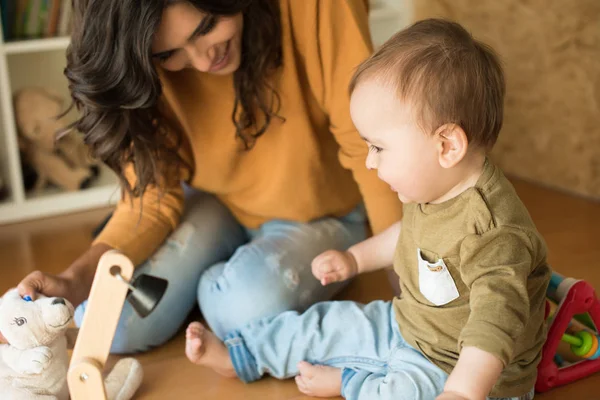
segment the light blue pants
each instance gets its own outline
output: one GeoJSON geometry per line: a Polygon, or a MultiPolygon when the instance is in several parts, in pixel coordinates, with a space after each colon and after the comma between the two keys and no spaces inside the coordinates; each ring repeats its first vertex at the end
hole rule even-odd
{"type": "MultiPolygon", "coordinates": [[[[365,239],[367,225],[365,213],[362,206],[343,218],[324,218],[308,223],[298,223],[286,221],[270,221],[253,231],[242,227],[225,207],[212,195],[186,189],[186,207],[180,225],[152,257],[136,269],[134,276],[145,273],[169,279],[168,290],[155,310],[142,320],[126,301],[111,349],[111,353],[133,353],[147,350],[164,343],[176,334],[194,307],[198,304],[209,326],[221,338],[228,332],[243,326],[254,319],[273,316],[288,310],[304,310],[316,302],[330,299],[342,286],[323,287],[311,274],[311,260],[327,249],[345,249],[365,239]]],[[[86,306],[86,301],[76,309],[75,322],[80,326],[86,306]]]]}
{"type": "MultiPolygon", "coordinates": [[[[400,333],[391,302],[377,301],[365,305],[353,302],[325,302],[316,304],[302,314],[291,310],[275,317],[252,322],[241,329],[229,333],[224,340],[238,376],[243,382],[251,382],[259,379],[266,373],[281,380],[298,375],[297,364],[301,361],[330,366],[342,369],[342,397],[353,400],[432,400],[442,392],[448,375],[406,342],[400,333]]],[[[522,399],[533,399],[533,391],[522,399]]]]}

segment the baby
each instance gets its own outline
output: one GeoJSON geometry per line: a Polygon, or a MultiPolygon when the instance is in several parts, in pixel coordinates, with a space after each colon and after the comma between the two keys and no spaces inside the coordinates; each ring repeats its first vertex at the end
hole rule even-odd
{"type": "Polygon", "coordinates": [[[251,383],[266,374],[282,379],[295,376],[300,391],[313,396],[355,399],[533,399],[537,367],[545,337],[544,310],[546,289],[551,276],[544,243],[521,200],[500,170],[487,158],[502,127],[505,84],[502,68],[492,49],[478,41],[457,23],[433,19],[421,21],[395,35],[357,69],[350,88],[352,119],[370,149],[365,166],[377,170],[379,178],[388,183],[404,204],[404,219],[383,232],[342,252],[328,251],[313,260],[313,274],[325,285],[393,264],[400,279],[402,294],[391,302],[377,301],[365,305],[352,302],[325,302],[314,305],[303,313],[287,312],[273,318],[257,321],[229,334],[223,343],[197,322],[188,326],[186,354],[192,362],[210,367],[223,374],[251,383]]]}

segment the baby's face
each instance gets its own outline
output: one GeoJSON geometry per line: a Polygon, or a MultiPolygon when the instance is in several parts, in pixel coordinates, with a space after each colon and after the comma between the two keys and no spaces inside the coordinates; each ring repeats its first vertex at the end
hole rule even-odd
{"type": "Polygon", "coordinates": [[[367,168],[377,170],[379,178],[390,185],[392,190],[396,192],[402,202],[430,203],[443,196],[446,188],[444,181],[444,172],[438,158],[438,141],[431,135],[424,132],[417,123],[416,117],[411,107],[398,99],[396,91],[373,79],[366,79],[356,87],[351,98],[351,114],[354,124],[370,148],[366,163],[367,168]]]}

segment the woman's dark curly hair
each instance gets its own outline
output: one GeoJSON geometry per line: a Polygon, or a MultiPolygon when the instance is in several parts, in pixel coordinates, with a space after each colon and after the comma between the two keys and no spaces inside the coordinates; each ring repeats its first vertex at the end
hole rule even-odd
{"type": "Polygon", "coordinates": [[[247,149],[251,148],[255,139],[267,129],[272,117],[278,115],[279,97],[267,80],[270,74],[282,64],[280,8],[277,0],[73,0],[74,23],[71,43],[67,51],[67,65],[65,70],[74,106],[79,110],[79,118],[70,127],[82,133],[92,155],[106,164],[117,174],[125,191],[136,196],[142,195],[149,185],[159,185],[169,168],[189,167],[178,152],[183,139],[179,130],[166,130],[166,119],[160,114],[162,88],[152,55],[153,36],[159,27],[163,10],[174,2],[187,1],[202,11],[215,16],[242,13],[244,17],[241,66],[234,74],[235,106],[231,116],[236,129],[236,135],[247,149]],[[131,186],[123,174],[127,164],[133,164],[137,180],[131,186]]]}

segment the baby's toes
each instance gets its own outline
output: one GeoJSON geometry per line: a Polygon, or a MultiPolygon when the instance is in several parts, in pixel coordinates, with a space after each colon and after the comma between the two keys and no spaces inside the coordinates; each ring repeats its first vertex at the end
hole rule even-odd
{"type": "Polygon", "coordinates": [[[188,326],[186,330],[186,336],[191,337],[201,337],[202,334],[204,330],[204,326],[201,323],[197,322],[193,322],[188,325],[188,326]]]}
{"type": "Polygon", "coordinates": [[[190,324],[187,329],[186,334],[186,338],[185,351],[186,355],[190,361],[194,363],[198,363],[202,357],[204,353],[203,342],[203,336],[204,328],[199,324],[201,326],[193,326],[193,324],[190,324]]]}

